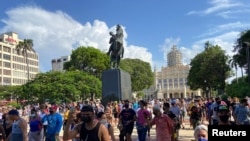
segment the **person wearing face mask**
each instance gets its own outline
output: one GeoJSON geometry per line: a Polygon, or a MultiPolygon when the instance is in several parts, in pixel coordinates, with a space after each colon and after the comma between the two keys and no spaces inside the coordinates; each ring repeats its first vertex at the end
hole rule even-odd
{"type": "Polygon", "coordinates": [[[230,115],[231,117],[230,111],[227,105],[225,104],[223,105],[222,103],[220,106],[219,104],[217,111],[217,115],[219,119],[218,125],[232,125],[232,124],[229,120],[230,115]]]}
{"type": "Polygon", "coordinates": [[[42,129],[42,122],[40,116],[38,115],[36,110],[34,109],[32,109],[31,112],[29,120],[29,124],[30,130],[29,135],[28,139],[29,137],[29,141],[42,141],[43,136],[42,129]]]}
{"type": "Polygon", "coordinates": [[[74,127],[71,131],[70,129],[71,123],[75,121],[76,115],[77,114],[70,110],[68,120],[66,126],[64,130],[63,136],[63,140],[71,140],[77,137],[78,134],[80,134],[80,140],[83,141],[110,141],[110,137],[107,128],[97,120],[95,118],[94,108],[90,105],[84,105],[81,110],[81,118],[82,122],[74,127]]]}
{"type": "Polygon", "coordinates": [[[107,114],[103,112],[100,112],[97,114],[97,118],[101,124],[102,123],[107,128],[112,141],[116,141],[114,133],[114,129],[112,125],[108,122],[107,114]]]}
{"type": "Polygon", "coordinates": [[[153,114],[155,115],[154,118],[150,121],[148,121],[148,125],[151,126],[156,125],[156,140],[159,141],[171,141],[172,139],[173,132],[174,122],[168,115],[164,114],[161,112],[161,108],[158,106],[154,106],[153,109],[153,114]]]}
{"type": "Polygon", "coordinates": [[[44,117],[42,120],[43,124],[46,121],[48,123],[46,133],[45,141],[55,141],[59,139],[59,134],[63,124],[62,115],[56,112],[57,111],[57,107],[58,106],[54,105],[49,108],[49,114],[45,116],[44,117]]]}
{"type": "Polygon", "coordinates": [[[201,124],[197,126],[194,131],[194,135],[195,141],[208,141],[208,127],[205,125],[201,124]]]}
{"type": "Polygon", "coordinates": [[[125,109],[122,110],[119,116],[119,124],[117,125],[122,125],[118,127],[122,127],[120,129],[120,136],[119,134],[120,141],[124,141],[124,137],[126,137],[126,141],[131,141],[132,139],[131,140],[131,135],[133,131],[134,126],[134,122],[136,119],[136,115],[135,111],[131,108],[129,108],[129,101],[127,100],[125,100],[124,107],[125,109]]]}

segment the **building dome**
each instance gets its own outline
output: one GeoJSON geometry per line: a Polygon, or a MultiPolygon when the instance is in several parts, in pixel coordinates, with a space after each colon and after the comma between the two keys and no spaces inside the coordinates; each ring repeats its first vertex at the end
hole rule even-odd
{"type": "Polygon", "coordinates": [[[169,67],[182,65],[182,56],[181,52],[177,49],[176,45],[174,45],[171,50],[167,55],[167,62],[169,67]]]}

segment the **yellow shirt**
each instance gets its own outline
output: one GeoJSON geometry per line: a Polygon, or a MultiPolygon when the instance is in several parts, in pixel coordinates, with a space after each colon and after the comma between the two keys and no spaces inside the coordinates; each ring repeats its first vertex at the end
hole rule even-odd
{"type": "Polygon", "coordinates": [[[68,119],[69,111],[70,110],[68,110],[64,112],[64,120],[67,120],[68,119]]]}

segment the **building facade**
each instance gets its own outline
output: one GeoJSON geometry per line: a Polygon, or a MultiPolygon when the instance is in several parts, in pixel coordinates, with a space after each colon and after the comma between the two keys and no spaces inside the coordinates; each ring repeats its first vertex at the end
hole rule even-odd
{"type": "Polygon", "coordinates": [[[70,61],[70,56],[63,56],[60,58],[54,59],[53,58],[51,62],[52,64],[52,71],[63,71],[64,69],[63,70],[64,63],[70,61]]]}
{"type": "Polygon", "coordinates": [[[167,62],[168,66],[166,67],[162,67],[160,71],[158,73],[155,66],[154,72],[155,78],[155,80],[154,85],[150,88],[144,91],[146,98],[150,99],[155,98],[161,99],[164,98],[191,98],[195,96],[200,96],[200,90],[195,91],[191,90],[187,84],[187,78],[190,68],[188,65],[184,65],[182,62],[182,55],[180,51],[178,50],[176,46],[173,46],[171,50],[167,55],[167,62]]]}
{"type": "Polygon", "coordinates": [[[28,58],[28,65],[27,65],[25,56],[22,51],[20,51],[16,50],[16,46],[22,40],[18,38],[18,34],[13,32],[7,32],[9,33],[4,33],[0,35],[0,85],[21,85],[26,83],[33,78],[35,78],[36,74],[39,73],[39,58],[37,53],[33,51],[28,51],[27,60],[28,58]]]}

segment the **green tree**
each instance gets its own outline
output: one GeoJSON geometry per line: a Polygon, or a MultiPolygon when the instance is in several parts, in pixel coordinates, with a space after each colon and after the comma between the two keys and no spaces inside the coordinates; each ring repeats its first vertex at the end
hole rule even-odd
{"type": "Polygon", "coordinates": [[[145,94],[141,91],[140,91],[136,93],[136,97],[139,99],[143,98],[145,94]]]}
{"type": "Polygon", "coordinates": [[[70,101],[76,101],[81,99],[79,98],[87,98],[92,96],[93,95],[100,97],[101,93],[101,84],[100,79],[97,78],[85,72],[81,71],[68,71],[64,72],[51,72],[41,73],[37,75],[35,79],[24,85],[23,86],[20,90],[23,95],[28,92],[31,94],[29,98],[30,99],[41,102],[45,102],[47,99],[52,100],[55,102],[70,101]],[[28,85],[29,87],[25,86],[28,85]]]}
{"type": "Polygon", "coordinates": [[[242,77],[244,78],[239,78],[239,80],[237,84],[237,80],[233,80],[230,85],[229,83],[226,87],[226,94],[229,96],[234,97],[245,98],[245,97],[250,95],[250,89],[249,85],[247,81],[247,77],[242,77]]]}
{"type": "Polygon", "coordinates": [[[153,84],[154,76],[152,71],[151,68],[150,64],[139,59],[126,59],[122,60],[120,65],[121,69],[122,69],[130,74],[131,78],[132,86],[132,90],[133,92],[137,92],[141,91],[146,88],[148,88],[153,84]]]}
{"type": "Polygon", "coordinates": [[[7,85],[5,86],[0,86],[0,97],[1,99],[5,99],[9,100],[12,99],[10,98],[15,99],[19,97],[18,89],[22,86],[11,86],[7,85]]]}
{"type": "MultiPolygon", "coordinates": [[[[233,51],[237,53],[233,56],[237,56],[237,60],[236,60],[238,65],[240,65],[238,66],[246,70],[247,70],[247,51],[246,47],[243,46],[243,43],[246,42],[250,42],[250,30],[246,30],[242,32],[241,32],[238,39],[237,39],[235,44],[234,49],[233,51]]],[[[243,76],[243,71],[242,73],[242,78],[243,76]]]]}
{"type": "Polygon", "coordinates": [[[221,49],[222,48],[217,45],[213,45],[208,42],[206,43],[205,44],[205,50],[202,52],[196,55],[191,61],[190,65],[191,67],[187,78],[188,80],[188,85],[189,85],[191,89],[195,90],[200,88],[204,90],[204,92],[208,86],[209,90],[210,91],[216,89],[221,91],[221,93],[224,93],[225,87],[225,80],[231,76],[231,69],[227,63],[229,58],[229,56],[225,55],[225,51],[221,49]]]}
{"type": "Polygon", "coordinates": [[[28,56],[28,51],[30,51],[35,52],[33,48],[33,40],[31,39],[25,39],[22,41],[20,41],[16,47],[16,49],[20,55],[20,52],[24,57],[26,63],[27,69],[27,78],[29,82],[30,79],[29,65],[28,56]]]}
{"type": "Polygon", "coordinates": [[[92,75],[96,76],[97,78],[101,78],[101,75],[103,71],[109,68],[109,58],[106,54],[95,48],[91,47],[78,47],[77,49],[72,52],[70,61],[64,64],[64,69],[67,70],[79,70],[87,72],[92,75]]]}
{"type": "Polygon", "coordinates": [[[235,73],[237,82],[238,84],[238,78],[237,74],[238,66],[237,62],[238,58],[238,55],[234,55],[231,59],[230,57],[229,63],[231,68],[235,68],[235,72],[237,73],[235,73]]]}

